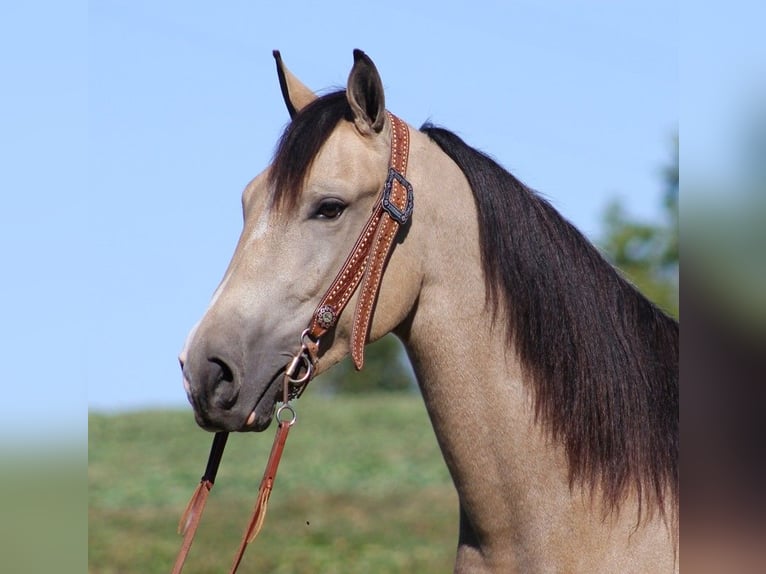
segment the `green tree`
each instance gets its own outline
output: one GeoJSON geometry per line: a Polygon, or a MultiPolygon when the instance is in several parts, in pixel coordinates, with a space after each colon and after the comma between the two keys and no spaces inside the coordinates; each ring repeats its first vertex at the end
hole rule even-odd
{"type": "Polygon", "coordinates": [[[678,141],[677,135],[673,140],[671,161],[662,171],[663,186],[663,217],[660,222],[652,223],[639,221],[629,216],[619,200],[611,201],[604,214],[605,232],[600,244],[606,257],[641,291],[656,304],[671,315],[678,316],[679,227],[678,220],[679,191],[678,141]]]}

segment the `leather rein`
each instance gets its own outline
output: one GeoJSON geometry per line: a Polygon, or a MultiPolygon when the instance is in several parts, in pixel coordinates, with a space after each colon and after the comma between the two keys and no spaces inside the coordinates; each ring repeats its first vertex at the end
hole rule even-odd
{"type": "MultiPolygon", "coordinates": [[[[275,415],[278,425],[273,445],[260,485],[257,501],[229,573],[234,574],[238,568],[248,544],[253,541],[262,528],[270,495],[289,430],[297,420],[296,411],[290,402],[300,397],[315,374],[321,337],[335,326],[341,314],[361,283],[362,287],[356,304],[351,337],[351,356],[357,371],[364,365],[364,349],[384,270],[399,229],[408,222],[413,210],[413,189],[405,178],[409,152],[409,131],[406,123],[387,111],[392,130],[391,141],[391,155],[387,179],[369,218],[343,265],[313,313],[310,323],[300,336],[300,349],[287,365],[284,370],[282,403],[275,415]]],[[[209,493],[213,486],[229,433],[223,430],[215,434],[205,471],[179,522],[178,530],[184,537],[172,571],[176,574],[181,572],[189,551],[209,493]]]]}

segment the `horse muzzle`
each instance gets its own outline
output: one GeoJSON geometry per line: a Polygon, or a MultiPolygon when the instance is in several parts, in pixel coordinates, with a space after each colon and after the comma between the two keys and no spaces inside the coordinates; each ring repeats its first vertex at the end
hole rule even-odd
{"type": "Polygon", "coordinates": [[[262,431],[268,427],[272,419],[279,390],[278,377],[273,379],[259,392],[251,388],[245,389],[242,383],[243,378],[231,361],[217,356],[196,358],[183,356],[179,357],[183,374],[183,384],[189,401],[193,407],[197,424],[205,430],[214,431],[262,431]]]}

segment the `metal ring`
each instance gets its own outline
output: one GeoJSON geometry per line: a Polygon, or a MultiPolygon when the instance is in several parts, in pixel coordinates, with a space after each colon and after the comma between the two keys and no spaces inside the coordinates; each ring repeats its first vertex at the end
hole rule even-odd
{"type": "Polygon", "coordinates": [[[314,340],[310,335],[311,328],[307,328],[301,333],[300,340],[301,345],[303,349],[307,349],[307,344],[305,341],[306,337],[307,338],[314,344],[318,344],[318,339],[314,340]]]}
{"type": "Polygon", "coordinates": [[[308,382],[313,375],[313,366],[309,358],[303,352],[299,356],[303,363],[306,368],[306,373],[301,377],[297,379],[292,377],[288,373],[286,376],[290,383],[295,384],[302,384],[308,382]]]}
{"type": "Polygon", "coordinates": [[[297,418],[296,412],[293,408],[289,403],[285,403],[277,409],[275,417],[278,423],[288,422],[287,423],[290,427],[296,422],[297,418]],[[290,419],[284,419],[280,418],[282,413],[287,409],[290,413],[290,419]]]}

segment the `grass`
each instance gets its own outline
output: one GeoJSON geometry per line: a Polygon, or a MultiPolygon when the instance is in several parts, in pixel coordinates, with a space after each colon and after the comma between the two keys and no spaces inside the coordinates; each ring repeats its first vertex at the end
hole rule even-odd
{"type": "MultiPolygon", "coordinates": [[[[296,404],[299,417],[286,446],[262,533],[249,547],[239,572],[308,573],[448,572],[452,569],[458,529],[457,499],[419,396],[382,394],[354,397],[323,397],[309,393],[296,404]]],[[[93,574],[169,572],[180,543],[176,523],[204,468],[212,435],[197,429],[190,412],[154,411],[111,416],[91,414],[89,418],[89,572],[93,574]]],[[[275,429],[271,428],[262,434],[232,435],[184,572],[191,573],[227,572],[252,508],[275,429]]]]}
{"type": "Polygon", "coordinates": [[[0,571],[11,573],[28,573],[55,572],[59,574],[82,573],[86,567],[85,543],[88,529],[86,513],[85,463],[84,448],[73,445],[56,444],[56,451],[31,445],[26,452],[0,452],[0,555],[0,571]]]}

